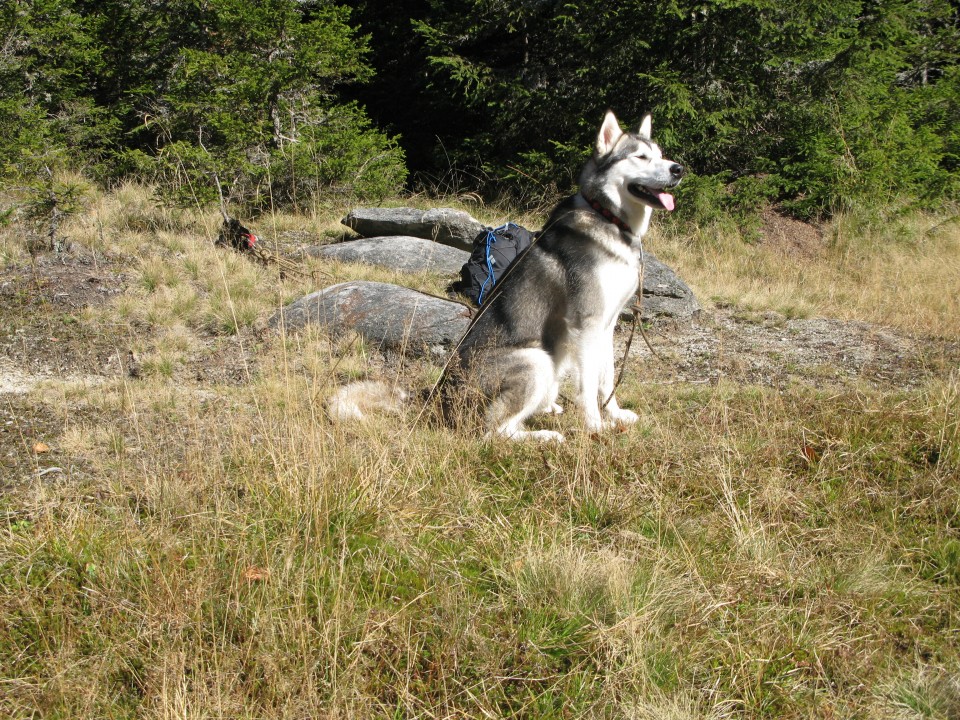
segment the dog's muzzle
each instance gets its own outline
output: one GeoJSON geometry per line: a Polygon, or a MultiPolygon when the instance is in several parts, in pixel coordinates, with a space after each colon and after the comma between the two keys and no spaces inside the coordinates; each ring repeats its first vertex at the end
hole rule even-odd
{"type": "Polygon", "coordinates": [[[670,176],[670,181],[661,187],[655,188],[646,186],[638,182],[632,182],[628,184],[627,189],[634,196],[655,209],[673,210],[675,206],[673,196],[663,189],[675,187],[681,180],[685,172],[684,166],[673,162],[668,169],[670,176]]]}

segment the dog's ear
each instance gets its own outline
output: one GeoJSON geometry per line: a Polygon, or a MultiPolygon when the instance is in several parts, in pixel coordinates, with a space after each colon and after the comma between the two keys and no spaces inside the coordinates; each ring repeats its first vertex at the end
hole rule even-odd
{"type": "Polygon", "coordinates": [[[643,119],[637,133],[637,135],[646,140],[650,140],[652,136],[652,119],[650,114],[647,114],[643,119]]]}
{"type": "Polygon", "coordinates": [[[603,155],[607,153],[612,149],[623,133],[618,121],[612,111],[608,110],[605,116],[598,135],[596,145],[596,150],[599,155],[603,155]]]}

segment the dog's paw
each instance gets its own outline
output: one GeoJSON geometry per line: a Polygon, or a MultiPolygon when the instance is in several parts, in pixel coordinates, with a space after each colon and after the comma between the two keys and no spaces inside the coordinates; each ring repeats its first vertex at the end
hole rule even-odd
{"type": "Polygon", "coordinates": [[[541,442],[550,442],[563,443],[565,439],[564,435],[558,432],[549,430],[537,430],[533,431],[528,431],[525,437],[541,442]]]}
{"type": "Polygon", "coordinates": [[[564,435],[559,432],[548,430],[527,430],[521,427],[512,427],[507,426],[499,428],[496,432],[489,432],[485,435],[485,439],[491,439],[497,436],[515,441],[521,441],[532,440],[542,442],[554,442],[561,443],[565,441],[564,435]]]}
{"type": "Polygon", "coordinates": [[[639,416],[634,412],[630,410],[622,408],[616,408],[618,409],[608,411],[608,418],[614,425],[630,425],[634,424],[639,420],[639,416]]]}
{"type": "Polygon", "coordinates": [[[585,430],[589,433],[594,434],[599,433],[612,428],[615,426],[615,421],[608,419],[603,419],[599,418],[586,418],[585,423],[585,430]]]}
{"type": "Polygon", "coordinates": [[[544,414],[548,414],[559,415],[564,412],[564,408],[556,402],[554,402],[545,406],[541,411],[544,414]]]}

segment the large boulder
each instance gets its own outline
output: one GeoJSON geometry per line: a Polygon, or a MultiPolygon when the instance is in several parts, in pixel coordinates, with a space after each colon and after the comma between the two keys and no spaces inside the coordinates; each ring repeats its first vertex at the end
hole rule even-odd
{"type": "Polygon", "coordinates": [[[351,281],[334,285],[301,298],[281,310],[269,321],[272,327],[284,326],[287,331],[296,331],[311,323],[320,325],[335,334],[351,330],[357,331],[368,341],[385,350],[395,350],[414,355],[429,353],[444,354],[461,338],[470,321],[470,310],[462,304],[427,295],[411,289],[390,284],[368,281],[351,281]]]}
{"type": "Polygon", "coordinates": [[[484,225],[465,212],[449,208],[437,208],[424,211],[412,208],[359,208],[352,210],[341,222],[365,238],[394,235],[404,235],[417,237],[470,251],[475,237],[484,229],[484,225]]]}
{"type": "Polygon", "coordinates": [[[674,271],[648,252],[644,252],[644,266],[642,296],[642,320],[649,320],[661,317],[680,319],[688,319],[701,309],[699,304],[691,289],[678,277],[674,271]]]}
{"type": "Polygon", "coordinates": [[[431,271],[451,275],[457,274],[470,255],[467,251],[421,238],[409,236],[388,236],[368,238],[329,245],[311,247],[305,251],[310,255],[330,258],[346,262],[357,262],[381,266],[407,272],[431,271]]]}

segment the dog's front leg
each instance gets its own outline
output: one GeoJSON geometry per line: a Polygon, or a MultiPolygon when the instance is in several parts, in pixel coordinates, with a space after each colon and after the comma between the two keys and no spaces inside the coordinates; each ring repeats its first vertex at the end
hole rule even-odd
{"type": "Polygon", "coordinates": [[[539,412],[545,414],[553,414],[558,415],[564,413],[564,408],[557,402],[560,391],[560,384],[563,379],[568,376],[575,376],[572,378],[576,384],[576,371],[573,364],[566,355],[561,355],[555,359],[556,379],[552,388],[539,412]]]}
{"type": "Polygon", "coordinates": [[[577,358],[578,403],[583,411],[586,428],[589,432],[596,432],[608,427],[609,423],[604,423],[601,413],[600,404],[600,396],[601,380],[606,362],[606,352],[603,348],[605,338],[599,333],[591,337],[583,337],[578,349],[577,358]]]}
{"type": "Polygon", "coordinates": [[[614,394],[615,386],[615,376],[614,353],[613,334],[612,329],[602,347],[610,349],[605,355],[599,377],[599,391],[600,403],[606,403],[600,409],[604,416],[609,420],[609,424],[629,425],[637,422],[639,418],[637,414],[630,410],[620,407],[614,394]]]}

